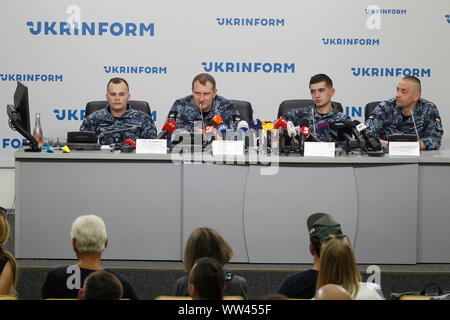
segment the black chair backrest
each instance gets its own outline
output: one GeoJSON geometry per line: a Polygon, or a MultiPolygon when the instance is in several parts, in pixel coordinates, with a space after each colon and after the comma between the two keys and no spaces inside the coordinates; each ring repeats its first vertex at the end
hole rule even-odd
{"type": "MultiPolygon", "coordinates": [[[[86,104],[86,111],[85,115],[86,117],[94,112],[106,107],[109,103],[105,100],[101,100],[103,101],[91,101],[86,104]]],[[[145,101],[129,100],[129,104],[132,109],[138,110],[148,114],[151,115],[151,111],[149,105],[149,103],[145,101]]]]}
{"type": "Polygon", "coordinates": [[[374,102],[369,102],[365,107],[365,120],[366,122],[372,112],[379,103],[383,101],[372,101],[374,102]]]}
{"type": "Polygon", "coordinates": [[[251,103],[247,101],[235,100],[231,100],[235,108],[239,111],[241,119],[245,121],[249,124],[253,119],[253,113],[251,103]]]}
{"type": "MultiPolygon", "coordinates": [[[[292,109],[294,109],[302,107],[307,107],[313,105],[313,100],[311,99],[295,99],[293,100],[286,100],[282,101],[279,107],[278,112],[277,119],[283,115],[283,114],[292,109]]],[[[343,109],[341,103],[332,101],[332,106],[338,110],[338,111],[343,112],[343,109]]]]}

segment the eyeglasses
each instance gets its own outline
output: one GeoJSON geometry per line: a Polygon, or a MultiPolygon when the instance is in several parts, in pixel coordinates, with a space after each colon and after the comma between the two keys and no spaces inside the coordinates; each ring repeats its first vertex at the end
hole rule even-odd
{"type": "Polygon", "coordinates": [[[323,239],[320,243],[322,244],[327,242],[333,239],[340,239],[338,240],[347,239],[348,241],[348,237],[349,236],[341,234],[343,235],[330,235],[323,239]]]}

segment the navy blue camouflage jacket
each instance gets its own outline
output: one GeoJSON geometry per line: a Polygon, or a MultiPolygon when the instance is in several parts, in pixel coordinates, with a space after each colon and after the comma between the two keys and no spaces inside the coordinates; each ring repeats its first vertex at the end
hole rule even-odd
{"type": "Polygon", "coordinates": [[[396,106],[396,99],[392,98],[377,105],[366,122],[367,130],[375,136],[383,140],[388,141],[391,134],[412,134],[416,135],[413,119],[414,118],[420,140],[422,140],[427,150],[436,150],[440,148],[443,131],[441,119],[437,107],[431,102],[421,98],[412,112],[413,118],[411,116],[406,118],[402,115],[400,107],[396,106]]]}
{"type": "Polygon", "coordinates": [[[299,126],[300,122],[304,119],[308,120],[311,134],[316,136],[320,141],[328,141],[324,133],[319,133],[319,130],[317,128],[319,121],[326,122],[329,124],[335,122],[340,122],[348,120],[351,120],[351,118],[334,108],[326,114],[320,114],[317,110],[316,105],[312,105],[307,107],[301,107],[294,109],[292,109],[283,114],[282,117],[287,121],[292,121],[295,126],[299,126]],[[313,122],[313,114],[312,110],[314,110],[314,124],[313,122]],[[315,135],[314,132],[314,126],[315,124],[315,135]]]}
{"type": "Polygon", "coordinates": [[[127,107],[127,111],[118,118],[112,116],[109,110],[109,106],[108,106],[91,114],[85,118],[80,128],[80,131],[88,131],[95,132],[99,140],[100,144],[104,145],[116,143],[118,144],[122,143],[127,139],[131,139],[136,141],[136,139],[152,139],[156,138],[157,130],[152,118],[146,113],[127,107]]]}
{"type": "MultiPolygon", "coordinates": [[[[194,129],[194,121],[202,121],[202,114],[195,108],[193,95],[192,95],[176,100],[169,112],[166,122],[171,119],[176,121],[177,125],[177,129],[183,129],[193,133],[194,129]]],[[[217,115],[221,116],[224,123],[231,129],[235,130],[240,119],[240,115],[231,101],[218,95],[217,94],[213,101],[211,110],[208,113],[204,114],[204,123],[208,122],[217,115]]]]}

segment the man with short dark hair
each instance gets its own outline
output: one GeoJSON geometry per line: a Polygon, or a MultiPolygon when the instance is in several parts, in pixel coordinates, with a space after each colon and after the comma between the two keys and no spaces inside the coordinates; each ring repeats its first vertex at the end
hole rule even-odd
{"type": "Polygon", "coordinates": [[[222,267],[214,258],[204,257],[197,260],[191,271],[189,279],[189,294],[193,300],[222,300],[226,284],[225,281],[225,273],[222,267]]]}
{"type": "Polygon", "coordinates": [[[95,271],[88,276],[85,280],[83,287],[78,292],[78,300],[120,300],[122,296],[123,290],[122,284],[117,277],[113,274],[109,272],[105,271],[95,271]]]}
{"type": "Polygon", "coordinates": [[[108,104],[105,108],[99,110],[91,114],[85,118],[80,128],[80,131],[88,131],[95,132],[99,139],[99,143],[103,145],[110,144],[121,144],[127,139],[155,139],[157,132],[156,127],[151,116],[143,112],[131,108],[128,103],[130,96],[128,84],[123,78],[112,78],[108,83],[106,97],[108,104]]]}
{"type": "Polygon", "coordinates": [[[306,107],[301,107],[290,110],[281,116],[287,121],[291,121],[295,126],[299,126],[302,121],[307,120],[311,129],[311,134],[321,141],[326,141],[330,140],[325,133],[319,130],[321,125],[325,123],[344,122],[352,119],[339,111],[332,105],[331,100],[335,93],[332,80],[325,74],[317,74],[311,77],[309,85],[310,93],[313,101],[313,105],[306,107]]]}
{"type": "Polygon", "coordinates": [[[314,298],[320,263],[320,250],[321,242],[330,235],[342,235],[341,225],[336,222],[332,216],[324,213],[316,213],[309,216],[307,220],[307,226],[310,238],[309,250],[313,257],[314,261],[312,269],[302,272],[292,274],[287,277],[280,287],[278,293],[286,295],[288,298],[307,299],[314,298]]]}
{"type": "Polygon", "coordinates": [[[203,73],[196,76],[192,82],[192,95],[176,100],[168,114],[167,121],[173,119],[177,125],[177,129],[183,129],[190,132],[194,132],[194,121],[199,121],[205,124],[212,121],[215,116],[221,116],[223,123],[231,129],[236,129],[237,125],[240,120],[240,115],[231,101],[221,96],[217,95],[216,81],[210,74],[203,73]]]}
{"type": "Polygon", "coordinates": [[[440,148],[443,131],[441,120],[437,107],[431,102],[421,98],[421,82],[417,77],[411,76],[407,76],[402,79],[397,86],[397,92],[396,97],[378,104],[372,112],[365,124],[368,128],[368,132],[379,138],[383,147],[388,146],[388,141],[390,136],[396,134],[409,134],[418,135],[421,150],[435,150],[440,148]]]}

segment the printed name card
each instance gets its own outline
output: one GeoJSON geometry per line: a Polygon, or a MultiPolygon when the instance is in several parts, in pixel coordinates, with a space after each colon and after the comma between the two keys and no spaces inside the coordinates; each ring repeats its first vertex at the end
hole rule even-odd
{"type": "Polygon", "coordinates": [[[244,151],[244,146],[243,141],[223,141],[215,140],[212,144],[212,153],[214,156],[219,155],[227,155],[238,156],[242,156],[244,151]]]}
{"type": "Polygon", "coordinates": [[[309,156],[324,157],[335,157],[335,143],[333,142],[305,142],[304,147],[304,155],[305,157],[309,156]]]}
{"type": "Polygon", "coordinates": [[[143,153],[162,154],[167,154],[167,140],[165,139],[137,139],[136,142],[136,153],[143,153]]]}
{"type": "Polygon", "coordinates": [[[410,142],[391,141],[390,143],[389,141],[389,155],[392,156],[420,156],[420,145],[418,141],[410,142]]]}

